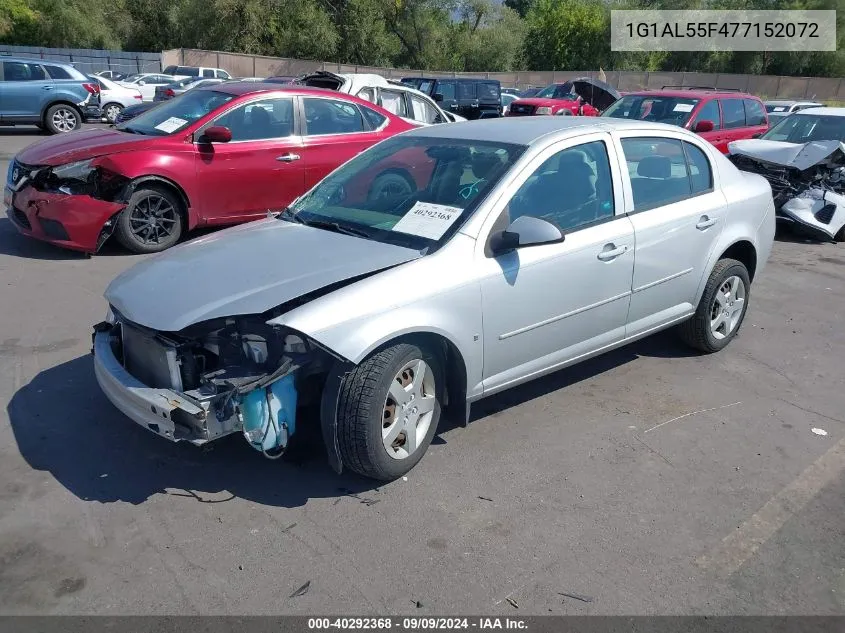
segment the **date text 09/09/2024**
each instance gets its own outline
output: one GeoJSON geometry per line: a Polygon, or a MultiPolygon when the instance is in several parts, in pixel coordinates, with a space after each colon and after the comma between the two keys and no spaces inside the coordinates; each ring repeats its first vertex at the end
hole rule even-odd
{"type": "Polygon", "coordinates": [[[308,630],[330,630],[334,629],[357,630],[387,630],[394,629],[406,631],[441,630],[525,630],[529,627],[524,619],[507,617],[400,617],[352,617],[348,618],[332,617],[317,617],[308,619],[308,630]]]}
{"type": "Polygon", "coordinates": [[[625,26],[629,37],[659,37],[683,39],[683,38],[698,39],[719,37],[730,38],[764,37],[769,38],[819,38],[819,24],[814,22],[698,22],[627,22],[625,26]]]}

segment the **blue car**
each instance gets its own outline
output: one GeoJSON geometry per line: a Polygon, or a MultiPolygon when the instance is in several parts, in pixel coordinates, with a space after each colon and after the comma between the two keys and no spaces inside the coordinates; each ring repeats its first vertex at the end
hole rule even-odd
{"type": "Polygon", "coordinates": [[[4,57],[0,63],[0,125],[7,126],[24,124],[37,126],[52,133],[64,133],[79,129],[84,121],[99,121],[101,117],[99,85],[69,64],[37,59],[4,57]]]}

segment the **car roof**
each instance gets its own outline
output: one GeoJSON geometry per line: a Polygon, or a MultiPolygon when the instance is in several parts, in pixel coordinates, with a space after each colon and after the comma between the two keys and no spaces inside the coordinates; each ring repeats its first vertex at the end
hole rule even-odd
{"type": "Polygon", "coordinates": [[[755,96],[744,92],[719,90],[702,90],[680,89],[661,89],[659,90],[643,90],[626,92],[624,96],[649,96],[649,95],[686,98],[692,98],[703,99],[709,97],[726,97],[759,99],[755,96]]]}
{"type": "Polygon", "coordinates": [[[781,106],[801,105],[810,104],[824,105],[819,102],[808,100],[768,100],[764,102],[766,105],[781,106]]]}
{"type": "Polygon", "coordinates": [[[67,62],[50,60],[51,59],[31,58],[6,56],[0,56],[0,61],[8,61],[26,63],[44,64],[62,66],[77,70],[73,64],[67,62]]]}
{"type": "Polygon", "coordinates": [[[790,116],[800,115],[802,116],[815,115],[834,116],[845,117],[845,107],[813,107],[795,112],[790,116]]]}
{"type": "Polygon", "coordinates": [[[575,136],[594,131],[628,131],[641,130],[659,132],[668,132],[685,134],[696,138],[700,137],[677,126],[659,123],[624,119],[588,117],[563,117],[557,116],[539,117],[506,117],[474,120],[454,125],[440,125],[417,128],[403,134],[413,136],[486,141],[523,145],[530,145],[542,137],[554,135],[561,139],[575,136]]]}

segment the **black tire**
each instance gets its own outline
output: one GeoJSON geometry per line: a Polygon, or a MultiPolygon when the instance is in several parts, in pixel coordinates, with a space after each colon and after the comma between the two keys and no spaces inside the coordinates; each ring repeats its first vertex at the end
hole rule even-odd
{"type": "Polygon", "coordinates": [[[413,194],[415,190],[415,186],[410,182],[409,178],[397,172],[390,171],[381,174],[375,178],[368,192],[368,200],[372,201],[380,199],[404,199],[413,194]]]}
{"type": "Polygon", "coordinates": [[[354,371],[348,374],[341,385],[338,401],[337,422],[338,443],[343,464],[356,473],[371,478],[384,481],[394,480],[408,472],[422,459],[435,434],[440,417],[445,383],[441,356],[414,344],[400,343],[373,354],[357,366],[354,371]],[[434,377],[435,401],[429,428],[416,450],[402,460],[390,456],[382,440],[382,427],[387,414],[386,400],[393,380],[406,364],[415,360],[424,360],[434,377]]]}
{"type": "Polygon", "coordinates": [[[834,239],[835,242],[845,242],[845,226],[844,226],[835,234],[834,239]]]}
{"type": "Polygon", "coordinates": [[[746,315],[751,294],[751,283],[747,268],[742,262],[728,258],[718,261],[709,277],[700,301],[693,317],[679,326],[679,333],[684,341],[692,347],[705,353],[711,353],[719,351],[728,345],[738,333],[746,315]],[[728,279],[735,276],[739,277],[744,285],[744,299],[740,316],[733,330],[722,338],[717,338],[711,330],[711,311],[714,307],[717,294],[728,279]]]}
{"type": "MultiPolygon", "coordinates": [[[[135,253],[142,254],[160,252],[176,244],[180,238],[184,227],[184,208],[178,196],[167,187],[153,183],[141,185],[132,195],[126,207],[118,218],[115,234],[119,242],[127,249],[135,253]],[[154,199],[163,199],[174,212],[166,212],[167,222],[163,221],[164,215],[158,216],[162,219],[156,219],[157,230],[155,225],[151,227],[151,231],[155,231],[159,241],[153,241],[151,234],[149,241],[144,241],[138,218],[149,215],[155,205],[154,199]],[[166,230],[170,232],[165,236],[159,234],[166,230]]],[[[164,208],[163,202],[160,208],[164,208]]]]}
{"type": "Polygon", "coordinates": [[[124,109],[123,106],[117,103],[109,103],[102,107],[102,112],[108,123],[113,124],[115,123],[116,119],[124,109]]]}
{"type": "Polygon", "coordinates": [[[60,104],[52,105],[46,112],[44,119],[44,124],[49,133],[56,134],[66,133],[78,130],[82,127],[82,117],[78,110],[67,104],[60,104]]]}

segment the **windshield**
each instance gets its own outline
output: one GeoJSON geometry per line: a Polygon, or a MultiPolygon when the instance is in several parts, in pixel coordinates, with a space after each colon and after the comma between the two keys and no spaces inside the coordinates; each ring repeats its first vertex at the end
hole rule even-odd
{"type": "Polygon", "coordinates": [[[327,177],[308,193],[296,201],[281,218],[355,234],[375,240],[418,249],[430,248],[448,239],[473,212],[492,187],[525,150],[525,146],[472,140],[397,136],[386,140],[348,162],[327,177]]]}
{"type": "Polygon", "coordinates": [[[676,97],[653,95],[627,95],[613,103],[601,116],[616,118],[634,119],[657,122],[683,126],[688,122],[695,107],[699,103],[699,99],[683,97],[676,97]]]}
{"type": "Polygon", "coordinates": [[[796,113],[783,119],[760,137],[767,140],[795,143],[805,143],[813,141],[834,140],[845,142],[845,116],[819,115],[796,113]]]}
{"type": "Polygon", "coordinates": [[[535,96],[538,98],[565,99],[566,100],[577,100],[578,96],[574,93],[572,84],[568,82],[563,84],[554,84],[546,87],[540,91],[535,96]]]}
{"type": "Polygon", "coordinates": [[[233,99],[235,95],[209,90],[198,90],[187,92],[180,96],[165,102],[123,124],[119,125],[117,129],[128,132],[154,136],[162,136],[178,132],[225,104],[233,99]]]}

